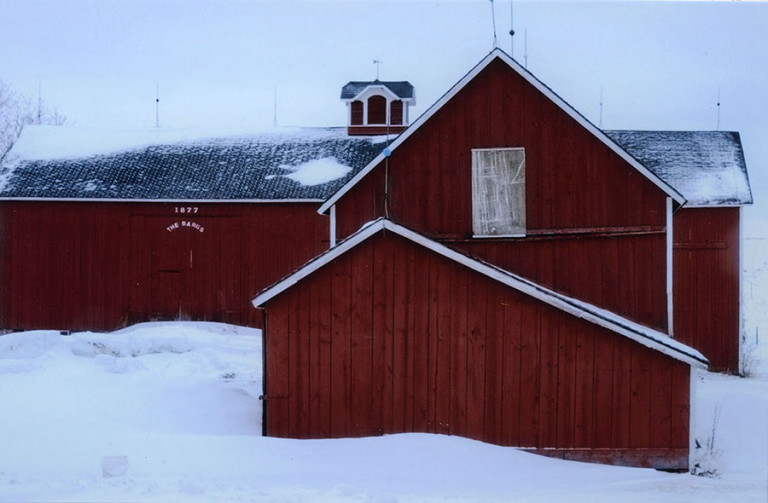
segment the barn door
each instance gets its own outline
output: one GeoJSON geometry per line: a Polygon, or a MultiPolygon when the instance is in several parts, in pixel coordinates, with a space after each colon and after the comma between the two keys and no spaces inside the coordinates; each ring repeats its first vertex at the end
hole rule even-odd
{"type": "Polygon", "coordinates": [[[136,231],[143,230],[134,248],[133,282],[131,300],[131,313],[132,321],[147,319],[186,319],[220,321],[242,324],[241,271],[241,219],[237,217],[214,217],[176,218],[147,216],[136,218],[131,227],[136,231]]]}
{"type": "Polygon", "coordinates": [[[181,270],[158,270],[156,277],[157,281],[154,290],[155,294],[152,304],[157,310],[151,314],[153,318],[166,318],[170,314],[172,318],[184,318],[183,299],[184,281],[181,270]]]}
{"type": "MultiPolygon", "coordinates": [[[[182,319],[190,317],[186,310],[186,285],[188,273],[188,263],[189,248],[187,242],[187,236],[181,236],[181,240],[176,236],[170,237],[168,231],[162,232],[155,228],[150,235],[151,241],[150,262],[150,280],[148,284],[149,288],[146,294],[149,300],[149,319],[182,319]]],[[[151,225],[155,219],[149,219],[151,225]]]]}

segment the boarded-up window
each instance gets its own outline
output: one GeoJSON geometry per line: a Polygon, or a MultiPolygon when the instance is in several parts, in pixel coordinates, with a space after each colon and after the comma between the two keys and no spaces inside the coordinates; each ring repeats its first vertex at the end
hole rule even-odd
{"type": "Polygon", "coordinates": [[[505,148],[501,149],[472,149],[473,232],[478,236],[499,236],[524,235],[526,230],[525,209],[525,152],[523,148],[505,148]]]}
{"type": "Polygon", "coordinates": [[[375,94],[368,99],[368,124],[386,124],[386,109],[387,105],[386,98],[375,94]]]}
{"type": "Polygon", "coordinates": [[[358,100],[351,103],[351,112],[350,125],[363,125],[363,102],[358,100]]]}
{"type": "Polygon", "coordinates": [[[393,125],[403,125],[403,102],[400,100],[393,100],[390,105],[390,123],[393,125]]]}

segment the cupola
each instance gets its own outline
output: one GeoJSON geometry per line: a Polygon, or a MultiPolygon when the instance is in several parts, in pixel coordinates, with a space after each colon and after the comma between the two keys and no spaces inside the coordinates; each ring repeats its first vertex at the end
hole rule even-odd
{"type": "Polygon", "coordinates": [[[353,81],[348,83],[342,88],[341,99],[347,104],[348,114],[348,135],[367,135],[396,134],[402,132],[408,125],[408,107],[415,104],[414,87],[408,81],[375,81],[353,81]]]}

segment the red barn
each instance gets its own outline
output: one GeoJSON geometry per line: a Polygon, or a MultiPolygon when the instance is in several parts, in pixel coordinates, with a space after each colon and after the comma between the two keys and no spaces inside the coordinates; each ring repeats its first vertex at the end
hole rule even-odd
{"type": "Polygon", "coordinates": [[[118,138],[95,131],[43,126],[27,128],[3,165],[0,195],[0,329],[27,329],[111,330],[130,323],[155,319],[197,319],[261,326],[261,314],[247,302],[252,296],[328,247],[328,219],[316,213],[317,206],[353,173],[368,163],[386,144],[367,138],[349,138],[343,129],[306,129],[237,137],[184,139],[173,132],[154,131],[134,137],[123,132],[118,138]]]}
{"type": "Polygon", "coordinates": [[[687,466],[692,365],[734,371],[738,368],[740,315],[740,207],[752,201],[738,133],[721,132],[601,131],[501,50],[494,50],[409,127],[408,107],[414,103],[413,86],[406,82],[349,82],[341,91],[348,108],[349,127],[221,138],[138,141],[118,147],[89,135],[73,139],[58,137],[63,128],[28,128],[0,170],[0,329],[109,329],[147,319],[192,318],[262,326],[262,314],[247,302],[271,283],[253,302],[265,312],[265,422],[268,435],[308,437],[349,436],[414,431],[456,434],[568,458],[677,469],[687,466]],[[364,136],[403,131],[399,136],[364,136]]]}
{"type": "Polygon", "coordinates": [[[675,131],[607,131],[608,135],[646,166],[680,191],[686,198],[686,205],[675,214],[672,224],[673,256],[673,320],[671,333],[678,339],[700,350],[710,359],[710,369],[734,372],[739,370],[741,318],[741,208],[752,201],[745,162],[738,133],[715,131],[697,132],[675,131]]]}
{"type": "Polygon", "coordinates": [[[712,360],[716,367],[734,370],[733,349],[738,355],[738,207],[752,202],[738,136],[734,133],[601,131],[502,51],[495,49],[413,124],[319,208],[330,216],[332,249],[256,297],[253,304],[265,308],[266,393],[265,424],[269,435],[306,437],[351,436],[411,431],[457,434],[570,458],[666,468],[687,467],[691,368],[712,360]],[[710,258],[714,267],[705,273],[696,270],[699,250],[710,258]]]}
{"type": "Polygon", "coordinates": [[[487,56],[382,153],[322,205],[320,211],[331,215],[332,240],[347,237],[367,221],[384,216],[437,240],[565,294],[599,305],[616,313],[670,334],[704,352],[716,369],[737,372],[739,357],[740,303],[739,253],[740,247],[740,207],[752,202],[739,134],[726,132],[601,131],[502,51],[496,50],[487,56]],[[494,230],[481,220],[499,219],[487,211],[517,215],[494,230]],[[522,170],[502,172],[491,164],[510,162],[522,170]],[[502,196],[509,199],[509,204],[488,203],[502,196]],[[518,173],[518,184],[503,181],[518,173]],[[506,185],[506,193],[487,192],[506,185]]]}
{"type": "Polygon", "coordinates": [[[691,366],[706,367],[703,355],[662,333],[554,291],[466,255],[383,218],[367,226],[254,299],[254,304],[267,306],[265,425],[268,435],[299,438],[362,436],[415,431],[459,435],[498,444],[520,447],[561,458],[684,470],[688,465],[691,366]]]}

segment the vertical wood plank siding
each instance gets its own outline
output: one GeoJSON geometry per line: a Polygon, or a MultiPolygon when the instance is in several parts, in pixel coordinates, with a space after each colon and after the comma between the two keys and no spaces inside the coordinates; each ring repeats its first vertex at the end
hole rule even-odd
{"type": "Polygon", "coordinates": [[[267,361],[287,364],[290,369],[267,365],[267,434],[277,436],[304,438],[358,436],[417,431],[459,435],[499,444],[530,448],[549,455],[669,468],[683,468],[687,465],[688,419],[688,366],[609,331],[566,314],[385,231],[363,243],[267,303],[267,361]],[[283,376],[299,377],[315,370],[293,367],[309,363],[329,372],[331,377],[309,385],[331,405],[330,432],[326,413],[316,413],[301,386],[284,394],[283,376]],[[308,331],[285,330],[298,316],[305,324],[307,317],[298,310],[310,311],[308,331]],[[313,348],[323,340],[331,340],[331,349],[313,358],[313,348]],[[330,325],[314,325],[316,319],[330,319],[330,325]],[[325,295],[307,294],[329,288],[325,295]]]}
{"type": "Polygon", "coordinates": [[[215,203],[24,202],[0,201],[0,241],[3,255],[0,309],[0,329],[30,329],[111,330],[134,322],[156,319],[190,318],[261,326],[261,314],[248,303],[255,294],[327,248],[328,244],[328,218],[316,214],[316,203],[235,204],[215,203]],[[197,207],[197,214],[175,213],[177,207],[197,207]],[[182,220],[201,225],[204,230],[181,226],[182,220]],[[181,227],[169,232],[167,227],[177,222],[181,227]]]}
{"type": "Polygon", "coordinates": [[[739,208],[684,208],[675,215],[673,224],[674,234],[673,278],[674,286],[674,334],[677,339],[700,350],[710,361],[710,368],[734,372],[738,371],[740,318],[739,313],[740,300],[739,253],[739,208]]]}
{"type": "MultiPolygon", "coordinates": [[[[389,209],[393,220],[438,239],[444,237],[463,238],[472,237],[471,184],[471,149],[476,148],[524,147],[526,156],[527,226],[529,230],[581,228],[599,228],[665,224],[665,194],[501,61],[494,61],[470,82],[392,153],[389,159],[390,202],[389,209]]],[[[354,187],[338,201],[339,237],[348,236],[374,217],[383,216],[383,191],[375,191],[364,181],[354,187]],[[358,214],[357,208],[369,209],[358,214]]],[[[383,171],[380,165],[365,178],[370,179],[383,171]]],[[[379,176],[375,185],[383,182],[383,177],[379,176]]]]}
{"type": "Polygon", "coordinates": [[[443,243],[572,296],[588,301],[660,330],[667,331],[667,313],[665,247],[666,204],[664,193],[501,61],[490,64],[342,198],[337,203],[337,231],[340,239],[351,234],[368,221],[384,216],[443,243]],[[503,240],[473,240],[472,228],[471,149],[525,147],[527,237],[503,240]],[[537,257],[532,264],[524,263],[530,253],[537,257]],[[636,235],[644,229],[647,235],[636,235]]]}
{"type": "Polygon", "coordinates": [[[662,331],[667,330],[665,259],[666,241],[664,232],[654,232],[640,235],[623,235],[563,237],[548,239],[443,241],[444,243],[501,268],[531,279],[542,285],[568,295],[606,308],[616,313],[662,331]]]}

